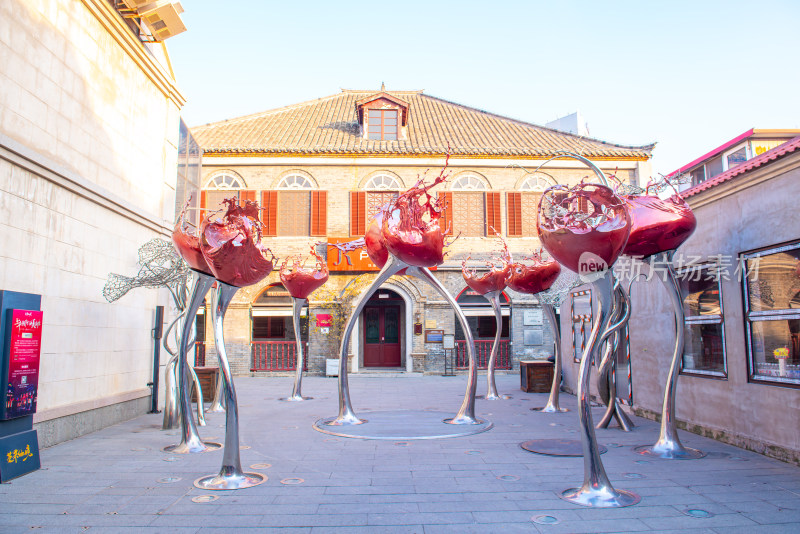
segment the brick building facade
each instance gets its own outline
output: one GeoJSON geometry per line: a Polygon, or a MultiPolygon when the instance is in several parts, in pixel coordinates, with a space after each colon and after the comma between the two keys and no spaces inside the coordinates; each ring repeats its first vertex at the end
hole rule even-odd
{"type": "MultiPolygon", "coordinates": [[[[627,147],[565,133],[470,108],[415,91],[342,91],[338,95],[191,129],[203,150],[203,207],[212,211],[223,198],[258,199],[264,208],[265,241],[278,257],[306,253],[313,245],[327,260],[332,273],[326,285],[311,296],[304,336],[308,341],[309,373],[323,374],[326,359],[338,357],[337,327],[346,319],[349,296],[378,273],[360,249],[349,254],[349,262],[337,250],[317,243],[346,241],[362,237],[372,215],[395,193],[406,190],[422,176],[438,174],[450,152],[449,180],[434,190],[448,201],[444,221],[458,237],[435,274],[465,308],[480,352],[488,355],[496,325],[487,301],[466,291],[460,264],[468,256],[477,265],[502,246],[492,233],[499,232],[508,242],[514,257],[522,258],[540,247],[535,228],[536,209],[542,190],[555,183],[574,184],[590,172],[574,160],[556,160],[535,171],[541,163],[564,150],[580,153],[628,184],[649,179],[652,146],[627,147]],[[318,314],[330,314],[335,325],[328,329],[316,326],[318,314]],[[346,287],[344,309],[333,300],[346,287]]],[[[430,287],[406,276],[394,276],[373,298],[359,320],[350,351],[353,372],[376,367],[401,371],[441,373],[444,367],[442,343],[425,343],[430,330],[455,334],[457,341],[463,338],[451,309],[430,287]]],[[[227,314],[226,341],[235,374],[287,371],[294,367],[283,353],[292,336],[288,299],[275,272],[260,284],[239,291],[227,314]]],[[[537,312],[536,299],[506,289],[500,367],[517,369],[519,360],[548,356],[554,347],[550,329],[537,312]]],[[[208,364],[215,364],[213,342],[207,344],[208,364]]]]}

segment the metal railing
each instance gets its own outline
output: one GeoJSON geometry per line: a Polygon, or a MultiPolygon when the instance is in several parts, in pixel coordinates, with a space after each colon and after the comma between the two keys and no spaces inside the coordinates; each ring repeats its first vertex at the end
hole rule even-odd
{"type": "MultiPolygon", "coordinates": [[[[475,340],[475,347],[478,369],[486,369],[491,355],[491,351],[494,340],[475,340]]],[[[495,369],[500,369],[509,370],[512,368],[509,348],[509,340],[504,340],[500,339],[499,343],[497,356],[495,364],[495,369]]],[[[456,340],[456,369],[464,369],[468,368],[468,359],[465,340],[456,340]]]]}
{"type": "Polygon", "coordinates": [[[206,357],[206,350],[204,341],[195,341],[195,360],[194,367],[201,367],[205,366],[206,357]]]}
{"type": "MultiPolygon", "coordinates": [[[[251,371],[292,371],[296,370],[297,360],[296,341],[253,341],[251,344],[251,371]]],[[[308,367],[307,362],[308,344],[304,343],[303,348],[305,352],[306,356],[304,364],[304,372],[308,367]]]]}

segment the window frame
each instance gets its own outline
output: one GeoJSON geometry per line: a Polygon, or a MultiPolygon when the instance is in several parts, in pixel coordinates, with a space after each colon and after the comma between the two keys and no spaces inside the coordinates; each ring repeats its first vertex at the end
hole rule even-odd
{"type": "MultiPolygon", "coordinates": [[[[684,326],[711,324],[719,324],[722,338],[722,371],[713,371],[694,369],[685,369],[684,362],[686,355],[686,348],[684,343],[684,350],[681,356],[681,364],[679,373],[683,375],[722,380],[728,380],[727,351],[727,343],[725,329],[725,316],[721,266],[716,263],[700,263],[676,270],[679,287],[681,283],[682,275],[698,270],[703,271],[707,269],[710,275],[716,274],[716,283],[719,296],[719,314],[711,314],[692,316],[687,316],[684,311],[684,326]]],[[[688,295],[684,295],[681,287],[681,301],[683,305],[688,295]]]]}
{"type": "Polygon", "coordinates": [[[366,132],[368,140],[379,141],[397,141],[400,137],[400,130],[401,110],[398,108],[369,108],[365,110],[367,113],[367,125],[366,132]],[[392,134],[387,134],[386,130],[386,126],[388,126],[385,121],[386,117],[386,113],[392,113],[390,112],[396,113],[395,118],[396,122],[394,126],[395,127],[394,138],[387,138],[386,136],[392,134]],[[380,137],[378,138],[372,138],[373,132],[372,133],[373,124],[371,115],[373,111],[379,113],[378,124],[377,124],[379,131],[373,133],[379,133],[380,137]]]}
{"type": "Polygon", "coordinates": [[[800,389],[800,380],[796,382],[783,382],[777,377],[771,378],[755,374],[755,365],[753,349],[753,339],[751,322],[762,322],[772,320],[779,320],[800,319],[800,310],[784,309],[761,311],[750,311],[750,302],[747,284],[748,278],[747,264],[746,260],[793,250],[800,249],[800,240],[795,240],[748,251],[739,254],[740,261],[742,266],[741,285],[743,310],[742,317],[744,325],[743,331],[745,336],[747,382],[751,383],[793,389],[800,389]]]}

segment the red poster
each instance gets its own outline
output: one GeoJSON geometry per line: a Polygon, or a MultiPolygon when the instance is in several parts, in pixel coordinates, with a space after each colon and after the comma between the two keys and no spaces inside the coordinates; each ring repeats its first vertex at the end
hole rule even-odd
{"type": "Polygon", "coordinates": [[[35,413],[36,407],[43,313],[42,311],[22,310],[11,310],[8,382],[8,389],[6,401],[6,417],[11,418],[29,415],[35,413]]]}
{"type": "Polygon", "coordinates": [[[320,327],[331,327],[331,314],[317,314],[316,316],[317,326],[320,327]]]}

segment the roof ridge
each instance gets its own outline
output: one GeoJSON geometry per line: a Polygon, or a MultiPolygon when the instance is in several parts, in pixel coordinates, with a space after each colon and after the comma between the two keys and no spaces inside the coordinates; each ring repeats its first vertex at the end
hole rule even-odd
{"type": "Polygon", "coordinates": [[[614,143],[587,136],[579,135],[529,122],[470,106],[442,98],[429,94],[422,94],[422,96],[438,100],[449,104],[494,117],[514,123],[530,126],[561,135],[569,136],[579,140],[587,140],[599,143],[604,145],[627,149],[651,150],[656,146],[657,142],[639,146],[635,145],[626,145],[614,143]]]}
{"type": "Polygon", "coordinates": [[[334,94],[293,104],[258,112],[219,121],[212,122],[201,125],[190,127],[190,130],[200,129],[206,127],[227,124],[232,124],[238,122],[255,118],[267,116],[270,114],[287,111],[300,107],[320,102],[341,96],[342,92],[334,94]]]}
{"type": "Polygon", "coordinates": [[[375,94],[383,92],[390,94],[424,94],[424,89],[416,90],[404,90],[400,91],[386,90],[360,90],[340,88],[342,93],[354,93],[375,94]]]}

